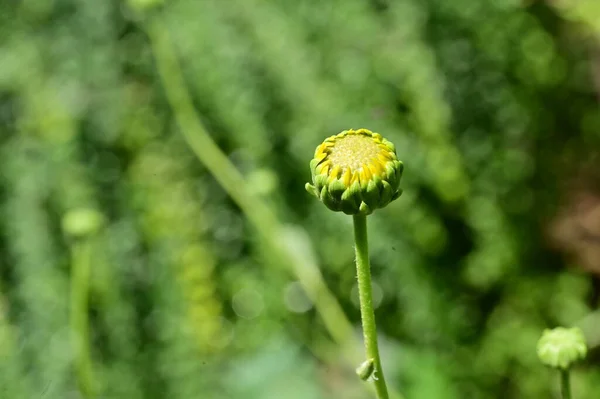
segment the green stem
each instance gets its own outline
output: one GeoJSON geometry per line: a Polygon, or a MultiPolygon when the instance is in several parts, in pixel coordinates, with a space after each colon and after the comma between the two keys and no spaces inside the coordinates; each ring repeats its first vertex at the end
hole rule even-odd
{"type": "Polygon", "coordinates": [[[366,355],[368,359],[373,359],[375,367],[374,382],[378,398],[381,399],[388,399],[388,393],[382,368],[378,346],[375,317],[373,305],[369,255],[368,252],[367,221],[365,215],[354,215],[354,224],[355,246],[356,260],[360,306],[366,355]]]}
{"type": "Polygon", "coordinates": [[[89,331],[88,308],[89,284],[91,269],[91,250],[90,243],[84,239],[84,241],[75,243],[72,248],[71,302],[70,306],[71,314],[71,329],[73,336],[73,341],[75,356],[75,365],[78,384],[83,397],[88,398],[94,398],[92,362],[89,346],[89,331]]]}
{"type": "Polygon", "coordinates": [[[569,370],[568,369],[564,369],[560,371],[561,387],[562,398],[565,399],[571,399],[570,380],[569,370]]]}
{"type": "Polygon", "coordinates": [[[301,261],[300,258],[289,253],[289,249],[283,248],[280,237],[283,226],[269,207],[249,191],[245,179],[221,150],[207,132],[197,115],[184,82],[183,77],[166,28],[159,19],[154,19],[146,25],[156,60],[159,74],[163,82],[167,97],[186,141],[194,153],[241,209],[260,235],[265,239],[267,244],[277,251],[279,258],[286,259],[281,263],[289,266],[315,304],[316,309],[321,316],[328,330],[337,342],[346,345],[351,343],[352,327],[339,303],[326,285],[317,266],[301,261]]]}

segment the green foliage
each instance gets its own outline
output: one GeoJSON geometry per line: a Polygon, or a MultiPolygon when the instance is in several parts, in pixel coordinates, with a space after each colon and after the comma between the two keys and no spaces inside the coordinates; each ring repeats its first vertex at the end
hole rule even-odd
{"type": "MultiPolygon", "coordinates": [[[[536,358],[536,343],[545,327],[581,325],[590,346],[590,360],[600,339],[596,315],[598,289],[593,277],[548,249],[545,233],[562,200],[576,194],[564,187],[587,166],[598,179],[594,159],[600,144],[600,121],[593,72],[597,62],[599,8],[593,0],[577,2],[434,0],[162,1],[29,0],[0,3],[0,396],[14,399],[75,397],[82,384],[77,369],[81,353],[70,321],[73,257],[80,239],[87,240],[90,263],[87,340],[95,389],[101,398],[365,398],[371,394],[356,374],[359,326],[350,218],[328,210],[303,191],[315,147],[327,137],[349,128],[369,128],[392,141],[405,168],[401,198],[369,217],[369,236],[380,347],[388,385],[408,398],[536,398],[557,396],[558,384],[536,358]],[[103,224],[93,236],[73,238],[62,231],[63,217],[88,208],[103,224]],[[206,132],[223,154],[207,144],[206,132]],[[242,174],[231,174],[230,161],[242,174]]],[[[585,398],[600,390],[600,380],[589,359],[573,369],[573,397],[585,398]]]]}

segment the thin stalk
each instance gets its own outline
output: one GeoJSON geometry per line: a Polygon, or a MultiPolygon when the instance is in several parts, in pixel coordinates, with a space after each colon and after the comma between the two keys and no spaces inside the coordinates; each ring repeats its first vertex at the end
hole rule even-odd
{"type": "Polygon", "coordinates": [[[89,324],[88,311],[90,275],[91,271],[91,250],[90,243],[85,240],[72,245],[72,260],[70,306],[70,314],[71,330],[75,355],[75,364],[77,380],[82,396],[89,399],[94,397],[94,384],[92,366],[92,362],[89,343],[89,324]]]}
{"type": "Polygon", "coordinates": [[[562,398],[565,399],[571,399],[570,381],[570,377],[569,370],[567,369],[562,369],[564,370],[560,370],[561,390],[562,398]]]}
{"type": "Polygon", "coordinates": [[[316,309],[321,316],[329,332],[338,343],[345,345],[352,343],[352,327],[339,303],[326,285],[318,267],[300,261],[282,246],[280,235],[283,227],[271,209],[248,189],[244,178],[210,136],[195,111],[169,38],[167,29],[157,18],[146,25],[154,53],[159,74],[164,86],[166,94],[186,142],[194,153],[241,209],[254,227],[270,247],[276,251],[278,257],[285,259],[282,263],[290,267],[315,305],[316,309]]]}
{"type": "Polygon", "coordinates": [[[365,215],[354,215],[354,224],[355,246],[357,273],[361,315],[366,355],[368,359],[373,359],[375,370],[373,379],[377,394],[379,399],[388,399],[388,393],[380,358],[377,336],[376,325],[372,295],[372,288],[368,247],[367,224],[367,220],[365,215]]]}

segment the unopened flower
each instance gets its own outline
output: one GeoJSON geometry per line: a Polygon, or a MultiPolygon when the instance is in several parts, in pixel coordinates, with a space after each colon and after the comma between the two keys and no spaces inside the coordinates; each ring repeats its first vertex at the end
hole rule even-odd
{"type": "Polygon", "coordinates": [[[375,375],[375,366],[374,359],[369,359],[361,363],[361,364],[356,370],[356,374],[357,374],[361,380],[366,381],[370,379],[370,378],[377,379],[375,375]]]}
{"type": "Polygon", "coordinates": [[[68,235],[75,238],[80,238],[91,235],[99,231],[105,222],[104,217],[100,212],[92,208],[79,208],[77,209],[71,210],[65,214],[62,220],[62,227],[64,232],[68,235]]]}
{"type": "Polygon", "coordinates": [[[578,327],[570,328],[558,327],[554,329],[546,329],[537,344],[537,353],[539,358],[543,364],[556,368],[567,369],[575,362],[579,360],[584,359],[587,353],[587,347],[585,339],[582,332],[578,327]]]}
{"type": "Polygon", "coordinates": [[[400,196],[401,192],[399,185],[403,169],[403,164],[397,157],[394,145],[379,134],[366,129],[354,130],[350,129],[328,138],[316,148],[314,157],[310,164],[312,176],[312,184],[306,183],[306,189],[318,198],[330,209],[334,211],[341,211],[349,215],[362,214],[368,215],[378,208],[382,208],[400,196]]]}

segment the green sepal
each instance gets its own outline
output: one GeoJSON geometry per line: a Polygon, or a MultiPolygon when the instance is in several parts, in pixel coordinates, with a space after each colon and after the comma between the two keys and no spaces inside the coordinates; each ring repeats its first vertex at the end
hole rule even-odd
{"type": "Polygon", "coordinates": [[[385,206],[391,202],[394,193],[391,186],[387,181],[383,180],[381,184],[381,196],[380,201],[378,205],[379,209],[385,206]]]}
{"type": "Polygon", "coordinates": [[[361,201],[361,189],[359,181],[355,181],[349,188],[345,190],[341,196],[341,208],[344,213],[349,214],[354,214],[358,213],[361,201]]]}
{"type": "Polygon", "coordinates": [[[381,180],[377,181],[378,179],[373,178],[369,182],[366,189],[363,193],[363,201],[372,209],[376,208],[380,198],[380,188],[381,180]]]}
{"type": "Polygon", "coordinates": [[[389,150],[391,152],[395,154],[396,153],[396,149],[394,144],[391,142],[384,138],[383,137],[382,142],[389,150]]]}
{"type": "Polygon", "coordinates": [[[399,179],[400,179],[403,173],[404,169],[404,164],[402,161],[398,160],[394,160],[395,167],[398,178],[399,179]]]}
{"type": "Polygon", "coordinates": [[[387,172],[385,172],[388,178],[386,179],[391,186],[394,187],[396,186],[398,179],[396,174],[396,170],[393,162],[388,162],[385,167],[386,171],[387,172]]]}
{"type": "Polygon", "coordinates": [[[320,192],[324,186],[325,187],[327,184],[327,176],[325,175],[316,175],[313,180],[314,180],[314,184],[317,190],[320,192]]]}
{"type": "Polygon", "coordinates": [[[319,194],[316,188],[316,187],[309,183],[306,183],[305,186],[306,191],[312,195],[313,195],[318,198],[319,198],[319,194]]]}
{"type": "Polygon", "coordinates": [[[343,194],[347,189],[344,183],[339,179],[333,179],[328,185],[328,189],[331,194],[334,198],[341,198],[343,194]]]}
{"type": "Polygon", "coordinates": [[[359,209],[359,213],[363,214],[364,215],[368,215],[372,213],[373,211],[368,205],[368,204],[363,201],[364,202],[361,202],[359,209]]]}
{"type": "Polygon", "coordinates": [[[316,168],[320,162],[319,160],[315,158],[310,161],[310,169],[312,174],[315,175],[316,173],[316,168]]]}
{"type": "Polygon", "coordinates": [[[395,191],[398,187],[403,173],[404,165],[401,161],[395,160],[392,162],[394,163],[395,179],[395,185],[392,185],[392,187],[395,191]]]}
{"type": "Polygon", "coordinates": [[[336,201],[334,197],[331,194],[328,189],[328,186],[324,186],[321,191],[320,196],[321,201],[330,209],[334,211],[338,211],[340,210],[340,206],[339,201],[336,201]]]}

